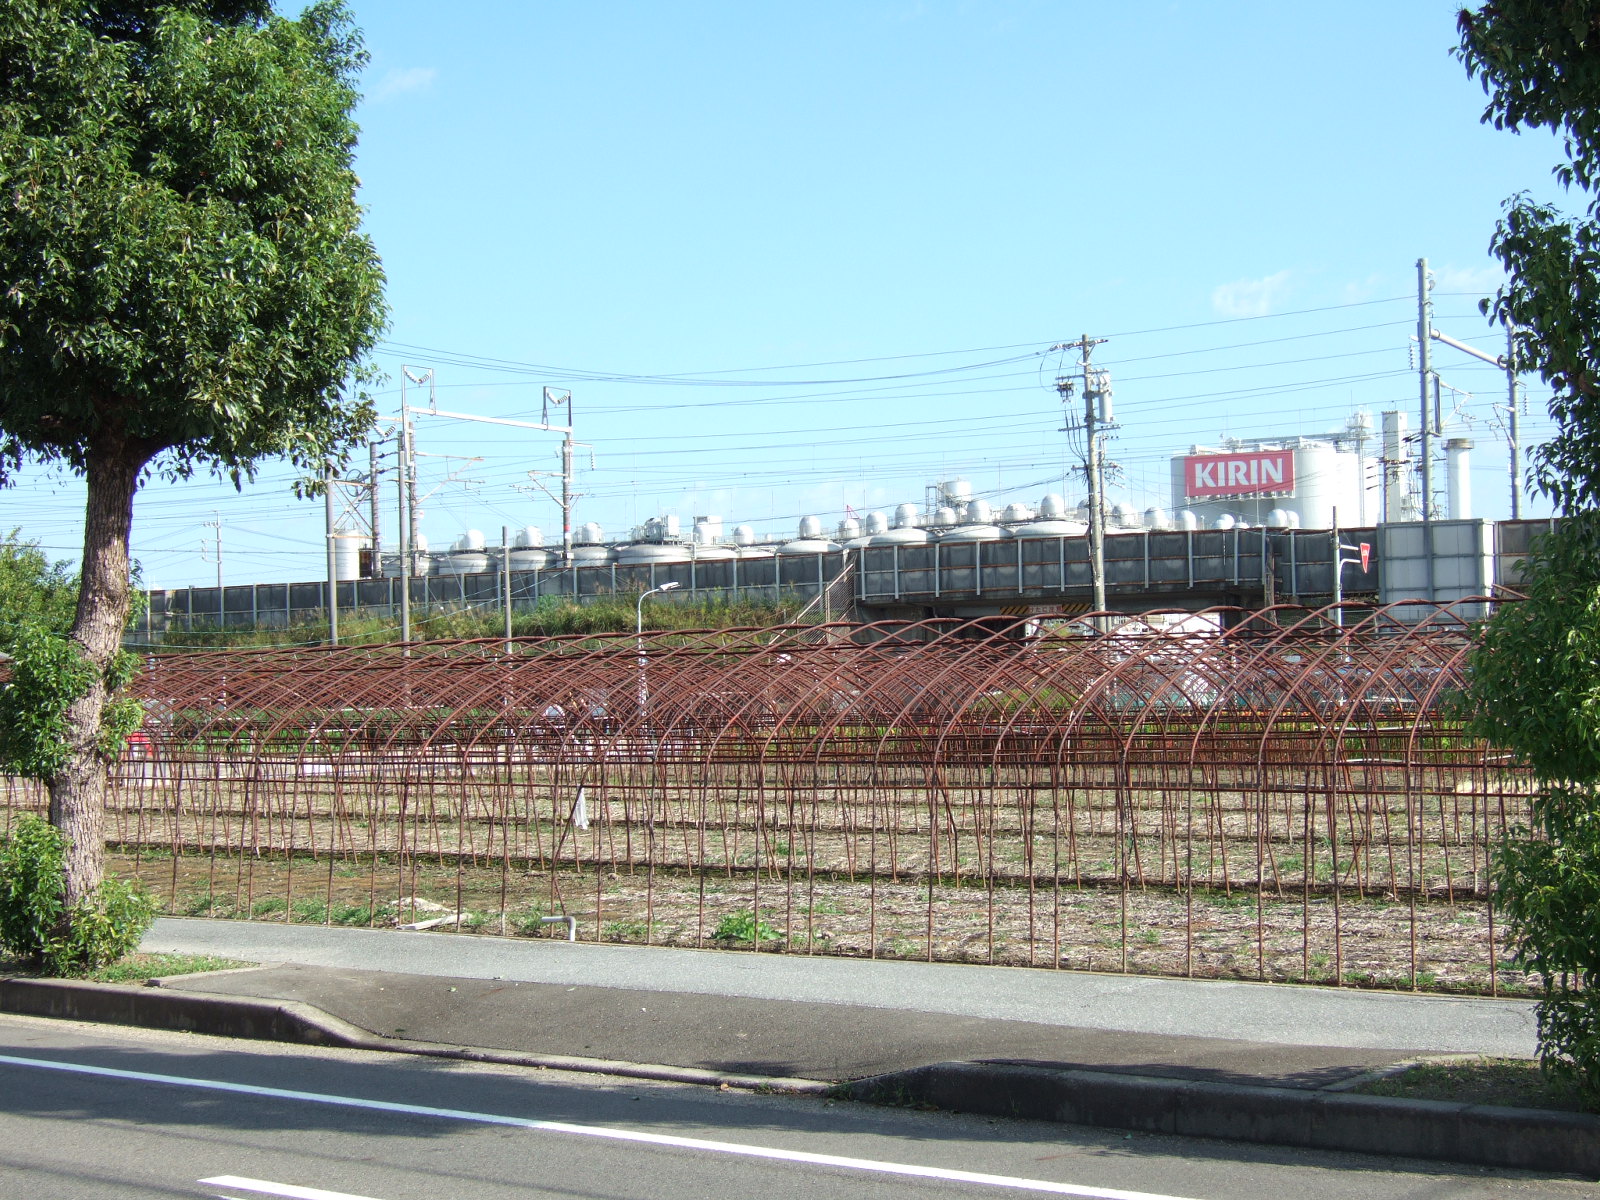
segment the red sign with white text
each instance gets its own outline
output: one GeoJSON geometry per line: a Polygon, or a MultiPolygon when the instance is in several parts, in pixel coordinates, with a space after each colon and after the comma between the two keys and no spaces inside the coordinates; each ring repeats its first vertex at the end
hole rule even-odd
{"type": "Polygon", "coordinates": [[[1192,499],[1202,497],[1268,495],[1293,492],[1295,484],[1293,450],[1266,451],[1188,456],[1184,460],[1185,496],[1192,499]]]}

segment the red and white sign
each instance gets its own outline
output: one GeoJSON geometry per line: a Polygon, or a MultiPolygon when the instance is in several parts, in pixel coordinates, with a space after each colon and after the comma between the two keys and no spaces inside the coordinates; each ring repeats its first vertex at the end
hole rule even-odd
{"type": "Polygon", "coordinates": [[[1205,497],[1267,495],[1293,492],[1295,483],[1293,450],[1265,451],[1188,456],[1184,460],[1185,496],[1192,499],[1205,497]]]}

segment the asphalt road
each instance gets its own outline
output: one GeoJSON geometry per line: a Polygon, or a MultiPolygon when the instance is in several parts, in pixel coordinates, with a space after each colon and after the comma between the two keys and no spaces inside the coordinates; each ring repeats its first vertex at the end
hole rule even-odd
{"type": "Polygon", "coordinates": [[[231,1043],[192,1036],[0,1017],[0,1176],[4,1194],[34,1200],[165,1197],[427,1200],[560,1196],[615,1200],[788,1195],[826,1198],[1031,1195],[1202,1200],[1488,1197],[1573,1200],[1595,1194],[1592,1183],[1410,1162],[869,1107],[849,1103],[637,1083],[365,1053],[231,1043]]]}

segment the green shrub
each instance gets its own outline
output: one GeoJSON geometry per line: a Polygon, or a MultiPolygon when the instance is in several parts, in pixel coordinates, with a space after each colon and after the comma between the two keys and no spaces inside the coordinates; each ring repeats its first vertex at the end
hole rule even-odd
{"type": "Polygon", "coordinates": [[[758,920],[755,915],[745,909],[722,917],[712,935],[713,940],[754,944],[758,941],[767,942],[779,940],[780,934],[767,922],[758,920]]]}
{"type": "Polygon", "coordinates": [[[107,966],[135,949],[155,917],[155,903],[139,883],[115,879],[104,880],[94,895],[67,909],[64,899],[66,842],[60,832],[39,817],[30,815],[21,818],[12,837],[0,843],[0,942],[7,951],[34,962],[52,975],[80,976],[107,966]]]}

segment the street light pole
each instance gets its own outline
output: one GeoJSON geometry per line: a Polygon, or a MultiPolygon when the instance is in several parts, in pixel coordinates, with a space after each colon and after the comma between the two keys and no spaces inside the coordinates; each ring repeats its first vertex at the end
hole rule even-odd
{"type": "Polygon", "coordinates": [[[679,582],[671,581],[641,593],[636,604],[636,645],[639,677],[637,691],[637,701],[641,722],[643,721],[648,701],[648,694],[646,670],[647,658],[643,637],[643,602],[649,595],[674,590],[680,586],[679,582]]]}

